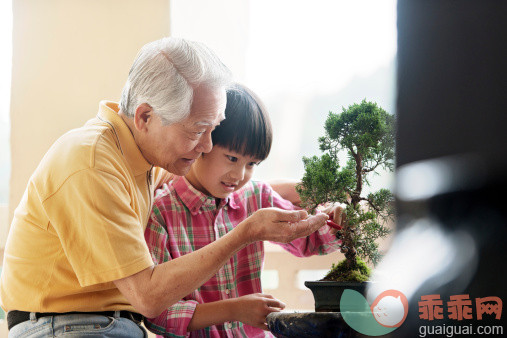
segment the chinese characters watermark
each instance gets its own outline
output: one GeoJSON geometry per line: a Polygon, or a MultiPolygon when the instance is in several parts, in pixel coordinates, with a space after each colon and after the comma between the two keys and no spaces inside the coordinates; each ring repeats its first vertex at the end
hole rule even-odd
{"type": "MultiPolygon", "coordinates": [[[[473,308],[472,301],[467,293],[462,295],[452,295],[446,303],[447,313],[447,318],[459,321],[473,319],[473,308]]],[[[436,294],[421,296],[421,301],[418,302],[419,310],[419,318],[430,321],[437,319],[444,319],[444,303],[440,295],[436,294]]],[[[480,298],[475,298],[475,315],[477,320],[482,320],[484,314],[491,315],[495,314],[495,319],[500,320],[502,313],[502,301],[499,297],[492,296],[488,297],[480,298]]]]}

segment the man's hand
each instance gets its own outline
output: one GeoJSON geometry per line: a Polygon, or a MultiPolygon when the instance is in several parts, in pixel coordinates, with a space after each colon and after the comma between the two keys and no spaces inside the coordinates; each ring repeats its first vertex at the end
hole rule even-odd
{"type": "Polygon", "coordinates": [[[266,319],[267,315],[273,312],[278,312],[285,308],[285,304],[272,296],[267,294],[255,293],[233,299],[230,299],[232,305],[231,308],[234,314],[234,320],[255,327],[260,328],[264,330],[268,330],[266,319]]]}
{"type": "Polygon", "coordinates": [[[298,238],[308,236],[323,226],[329,217],[325,214],[320,214],[308,217],[308,213],[304,210],[294,211],[289,211],[276,208],[265,208],[257,211],[245,220],[239,224],[237,228],[242,227],[248,234],[247,238],[249,242],[253,242],[263,240],[272,241],[282,243],[288,243],[298,238]]]}

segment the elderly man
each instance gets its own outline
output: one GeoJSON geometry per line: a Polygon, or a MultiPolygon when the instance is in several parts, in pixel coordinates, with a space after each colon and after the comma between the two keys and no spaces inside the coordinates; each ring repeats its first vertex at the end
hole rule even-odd
{"type": "MultiPolygon", "coordinates": [[[[208,280],[237,251],[253,241],[266,240],[285,242],[308,235],[324,225],[327,215],[308,217],[304,211],[287,212],[276,209],[259,210],[223,238],[193,253],[155,267],[144,240],[143,233],[151,206],[154,187],[170,177],[170,173],[185,175],[196,158],[212,149],[211,132],[223,120],[226,101],[225,91],[230,82],[230,72],[211,51],[201,44],[180,39],[166,38],[148,44],[142,48],[131,69],[119,103],[101,102],[97,116],[82,127],[68,132],[55,142],[32,175],[21,202],[16,210],[6,247],[0,288],[2,307],[7,310],[10,336],[39,337],[73,332],[74,336],[93,335],[112,337],[143,337],[146,333],[139,323],[141,315],[154,317],[208,280]]],[[[269,306],[282,306],[276,299],[269,306]]]]}

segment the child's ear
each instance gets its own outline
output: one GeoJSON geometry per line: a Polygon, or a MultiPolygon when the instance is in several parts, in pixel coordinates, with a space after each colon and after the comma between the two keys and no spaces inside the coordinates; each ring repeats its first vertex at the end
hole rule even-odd
{"type": "Polygon", "coordinates": [[[146,103],[141,103],[136,109],[134,117],[134,124],[137,130],[142,131],[146,131],[148,127],[148,125],[154,117],[154,113],[152,107],[146,103]]]}

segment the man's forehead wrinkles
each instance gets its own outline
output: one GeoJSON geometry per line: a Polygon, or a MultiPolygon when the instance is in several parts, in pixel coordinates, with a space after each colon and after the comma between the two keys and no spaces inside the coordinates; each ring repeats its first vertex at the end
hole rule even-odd
{"type": "Polygon", "coordinates": [[[225,119],[225,115],[224,114],[220,114],[215,120],[211,121],[201,120],[203,121],[197,121],[193,124],[195,125],[202,126],[214,126],[219,124],[225,119]]]}
{"type": "Polygon", "coordinates": [[[212,126],[213,124],[212,122],[208,121],[198,121],[194,123],[194,125],[201,126],[212,126]]]}

